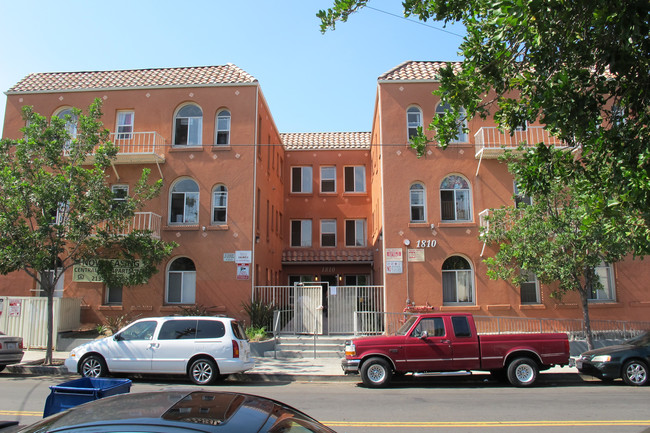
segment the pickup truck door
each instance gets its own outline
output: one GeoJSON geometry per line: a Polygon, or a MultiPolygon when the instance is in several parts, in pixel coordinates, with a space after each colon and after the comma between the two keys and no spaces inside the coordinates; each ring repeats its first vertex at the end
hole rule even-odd
{"type": "Polygon", "coordinates": [[[470,326],[468,316],[451,316],[453,339],[452,352],[453,350],[453,369],[454,371],[479,369],[481,365],[479,353],[479,348],[478,337],[472,327],[470,326]]]}
{"type": "Polygon", "coordinates": [[[405,357],[407,361],[407,371],[449,371],[453,369],[453,355],[451,342],[442,317],[431,317],[429,318],[422,318],[416,326],[406,338],[405,343],[405,357]]]}

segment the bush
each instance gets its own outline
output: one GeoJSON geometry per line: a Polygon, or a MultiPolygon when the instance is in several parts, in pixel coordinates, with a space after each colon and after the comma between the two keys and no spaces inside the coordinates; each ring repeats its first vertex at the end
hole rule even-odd
{"type": "Polygon", "coordinates": [[[247,336],[249,340],[254,342],[257,341],[261,341],[266,339],[267,337],[267,332],[265,327],[258,328],[252,327],[250,327],[245,330],[247,336]]]}
{"type": "Polygon", "coordinates": [[[273,319],[274,305],[262,303],[261,301],[251,301],[249,304],[242,303],[243,308],[249,316],[250,320],[250,328],[263,328],[265,329],[272,324],[273,319]]]}
{"type": "Polygon", "coordinates": [[[110,333],[109,336],[114,334],[127,325],[137,319],[139,315],[132,317],[130,313],[125,313],[125,314],[114,316],[109,316],[105,318],[106,322],[104,332],[106,335],[106,327],[110,333]]]}

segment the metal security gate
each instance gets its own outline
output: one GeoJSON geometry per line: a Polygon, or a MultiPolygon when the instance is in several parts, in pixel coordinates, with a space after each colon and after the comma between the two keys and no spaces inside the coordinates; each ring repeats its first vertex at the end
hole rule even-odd
{"type": "Polygon", "coordinates": [[[383,286],[336,286],[315,282],[292,286],[256,286],[253,292],[253,301],[272,306],[274,313],[273,322],[269,323],[267,329],[286,334],[340,334],[349,335],[355,333],[355,315],[362,314],[364,318],[361,329],[365,330],[378,328],[382,327],[383,320],[379,315],[383,314],[384,309],[383,286]]]}
{"type": "Polygon", "coordinates": [[[304,333],[307,334],[323,334],[323,308],[322,304],[323,294],[323,289],[321,285],[296,285],[294,288],[294,332],[298,334],[304,333]]]}

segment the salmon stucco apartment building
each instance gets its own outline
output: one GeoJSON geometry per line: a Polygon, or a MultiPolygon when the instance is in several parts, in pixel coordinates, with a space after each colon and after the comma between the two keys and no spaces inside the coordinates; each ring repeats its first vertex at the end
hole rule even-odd
{"type": "MultiPolygon", "coordinates": [[[[163,191],[146,209],[156,235],[179,245],[146,286],[113,289],[101,283],[75,281],[72,272],[67,272],[55,295],[82,299],[82,323],[103,323],[107,317],[127,313],[153,316],[178,313],[181,306],[216,306],[218,312],[247,320],[242,304],[255,300],[273,304],[283,328],[296,332],[353,333],[357,312],[401,312],[407,310],[471,311],[476,315],[581,319],[577,296],[568,295],[560,302],[549,297],[550,289],[539,285],[533,276],[520,287],[488,279],[483,259],[493,252],[477,239],[482,218],[487,209],[516,204],[516,186],[505,165],[496,159],[507,148],[523,142],[554,142],[543,126],[534,124],[512,136],[499,132],[492,120],[471,119],[468,130],[445,150],[430,145],[425,156],[419,159],[407,143],[411,134],[445,109],[431,92],[436,89],[441,62],[406,62],[379,76],[372,132],[279,133],[258,81],[235,65],[118,71],[43,73],[29,75],[7,91],[4,138],[20,138],[21,107],[28,104],[45,116],[64,116],[71,107],[85,108],[96,98],[103,99],[103,121],[120,149],[112,171],[105,173],[117,196],[127,194],[146,167],[163,180],[163,191]]],[[[605,288],[592,295],[591,319],[646,320],[650,315],[649,267],[643,262],[632,260],[603,265],[597,270],[605,288]]],[[[39,289],[23,272],[0,276],[0,296],[39,296],[39,289]]]]}

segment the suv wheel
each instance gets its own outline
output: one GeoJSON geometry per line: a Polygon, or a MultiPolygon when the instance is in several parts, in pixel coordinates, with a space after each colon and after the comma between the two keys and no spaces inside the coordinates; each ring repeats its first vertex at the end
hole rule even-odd
{"type": "Polygon", "coordinates": [[[192,382],[198,385],[208,385],[214,382],[219,376],[218,368],[214,361],[206,358],[199,358],[192,363],[189,370],[189,377],[192,382]]]}

